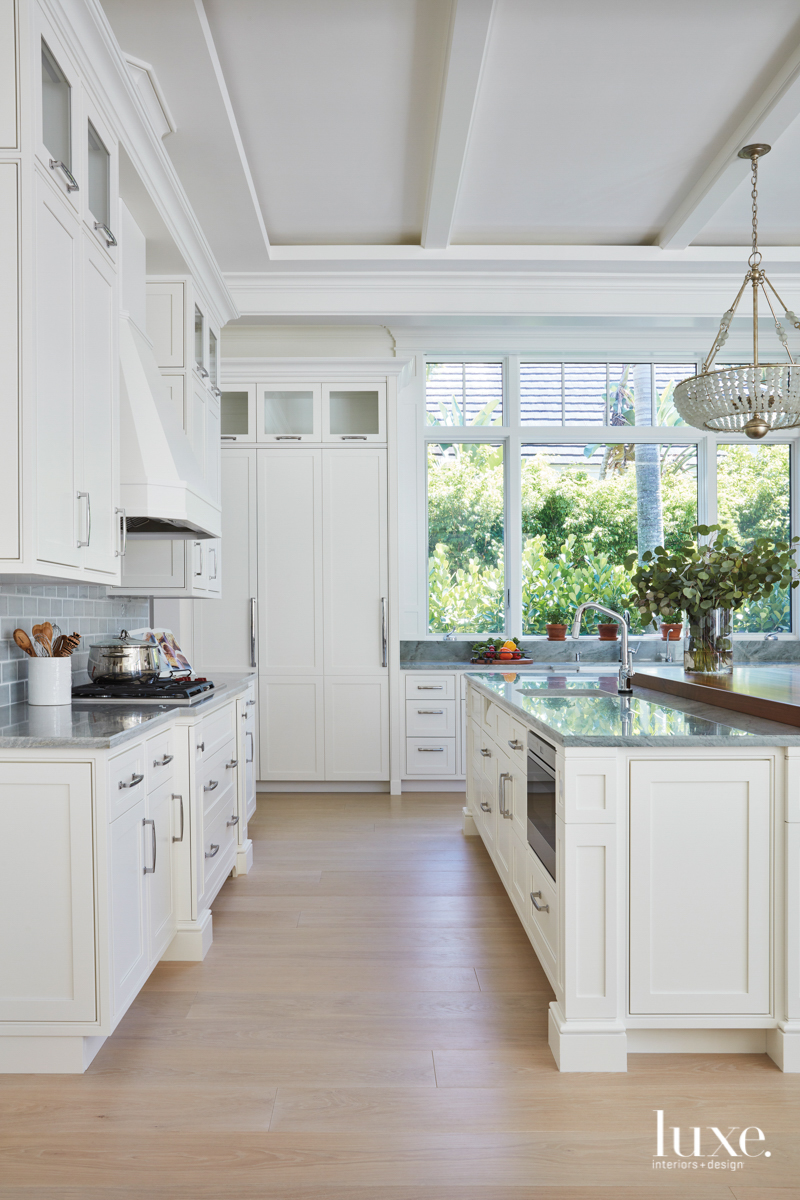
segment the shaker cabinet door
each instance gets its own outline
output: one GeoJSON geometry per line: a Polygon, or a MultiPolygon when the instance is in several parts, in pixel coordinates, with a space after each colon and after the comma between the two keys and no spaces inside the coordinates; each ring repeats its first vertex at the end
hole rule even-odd
{"type": "Polygon", "coordinates": [[[110,862],[109,879],[111,914],[113,1001],[115,1014],[124,1011],[147,977],[149,965],[147,914],[144,868],[146,864],[145,850],[150,853],[149,826],[145,826],[145,797],[111,823],[109,835],[110,862]]]}
{"type": "MultiPolygon", "coordinates": [[[[116,279],[114,270],[105,259],[100,248],[91,244],[89,236],[84,234],[85,256],[82,287],[83,385],[81,392],[80,489],[85,495],[87,526],[82,561],[84,567],[113,576],[119,569],[119,535],[115,509],[118,503],[116,456],[117,423],[116,418],[117,365],[115,327],[116,299],[116,279]]],[[[78,517],[83,518],[85,509],[81,506],[78,517]]]]}

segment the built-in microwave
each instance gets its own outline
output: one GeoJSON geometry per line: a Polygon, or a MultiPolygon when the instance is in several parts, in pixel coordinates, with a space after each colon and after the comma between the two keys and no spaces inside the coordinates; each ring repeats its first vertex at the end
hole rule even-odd
{"type": "Polygon", "coordinates": [[[554,881],[556,877],[556,749],[528,730],[527,769],[527,831],[528,843],[554,881]]]}

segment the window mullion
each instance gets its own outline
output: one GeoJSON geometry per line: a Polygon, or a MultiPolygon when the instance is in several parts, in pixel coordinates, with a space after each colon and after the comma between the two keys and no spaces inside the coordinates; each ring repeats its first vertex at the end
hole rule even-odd
{"type": "Polygon", "coordinates": [[[521,438],[515,433],[508,436],[505,443],[505,456],[506,460],[505,481],[506,534],[505,579],[507,603],[506,610],[506,637],[522,636],[521,568],[522,558],[521,501],[521,438]]]}

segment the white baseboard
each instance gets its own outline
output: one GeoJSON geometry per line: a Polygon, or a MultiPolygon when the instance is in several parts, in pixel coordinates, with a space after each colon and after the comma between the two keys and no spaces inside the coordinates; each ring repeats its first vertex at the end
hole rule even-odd
{"type": "Polygon", "coordinates": [[[82,1074],[90,1064],[106,1040],[106,1036],[23,1036],[11,1035],[0,1037],[0,1074],[82,1074]]]}
{"type": "Polygon", "coordinates": [[[162,961],[203,961],[213,941],[213,933],[212,914],[210,909],[205,909],[199,916],[197,921],[179,922],[177,931],[172,941],[162,957],[162,961]]]}
{"type": "Polygon", "coordinates": [[[694,1054],[711,1053],[766,1053],[768,1030],[762,1029],[627,1029],[628,1053],[690,1053],[694,1054]]]}
{"type": "Polygon", "coordinates": [[[430,792],[456,792],[465,793],[465,779],[451,780],[435,779],[422,780],[416,779],[402,779],[402,792],[415,792],[419,791],[430,792]]]}
{"type": "Polygon", "coordinates": [[[389,793],[390,787],[390,781],[259,781],[257,785],[257,791],[261,793],[338,793],[349,792],[372,793],[389,793]]]}

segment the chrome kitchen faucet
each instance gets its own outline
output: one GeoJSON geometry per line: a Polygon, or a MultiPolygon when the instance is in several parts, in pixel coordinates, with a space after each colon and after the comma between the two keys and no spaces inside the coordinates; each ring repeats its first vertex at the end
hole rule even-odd
{"type": "Polygon", "coordinates": [[[629,694],[633,691],[630,682],[633,669],[633,656],[628,647],[628,626],[623,616],[604,606],[595,602],[585,602],[579,606],[576,612],[572,628],[572,636],[575,640],[580,637],[582,614],[588,609],[595,610],[611,618],[621,626],[622,645],[621,650],[621,663],[618,676],[618,694],[629,694]]]}

